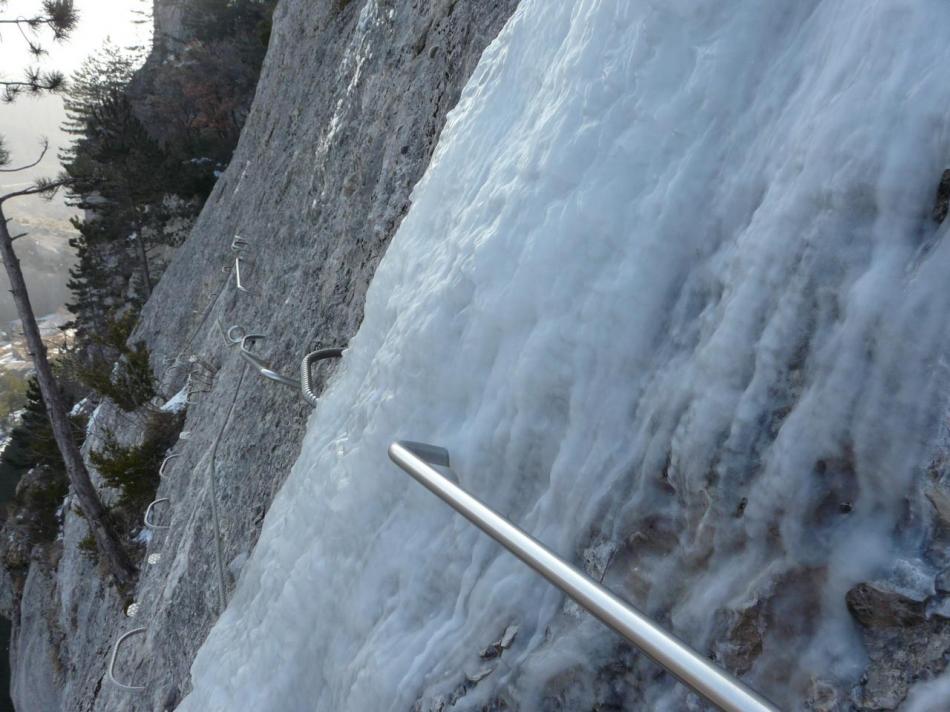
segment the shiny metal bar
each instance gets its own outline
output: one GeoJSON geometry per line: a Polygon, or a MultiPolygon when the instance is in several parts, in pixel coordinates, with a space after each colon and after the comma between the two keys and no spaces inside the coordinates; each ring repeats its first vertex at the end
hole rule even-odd
{"type": "Polygon", "coordinates": [[[131,691],[141,691],[147,688],[143,686],[128,685],[120,682],[115,678],[114,670],[117,658],[118,652],[122,643],[128,638],[137,634],[144,633],[147,629],[144,627],[132,630],[118,638],[113,648],[107,673],[110,682],[120,688],[131,691]]]}
{"type": "Polygon", "coordinates": [[[219,615],[223,613],[226,607],[226,582],[223,559],[223,538],[221,532],[220,516],[218,511],[216,481],[217,483],[217,453],[220,442],[231,416],[236,398],[236,393],[235,398],[230,407],[227,418],[215,438],[210,451],[210,499],[215,545],[215,562],[218,585],[219,615]]]}
{"type": "Polygon", "coordinates": [[[144,515],[144,523],[147,528],[154,530],[167,530],[171,526],[154,524],[151,520],[150,516],[155,506],[164,502],[169,502],[169,498],[160,498],[149,504],[144,515]]]}
{"type": "Polygon", "coordinates": [[[260,335],[245,335],[241,341],[240,350],[241,356],[258,371],[260,375],[267,379],[295,389],[300,387],[299,381],[292,379],[281,374],[271,368],[262,360],[248,350],[247,342],[256,338],[260,338],[260,335]]]}
{"type": "Polygon", "coordinates": [[[304,400],[315,408],[318,402],[318,398],[313,389],[312,376],[312,365],[322,360],[333,358],[340,358],[343,354],[343,349],[337,348],[328,348],[311,352],[304,357],[301,367],[301,390],[304,400]]]}
{"type": "Polygon", "coordinates": [[[244,287],[241,280],[241,274],[240,270],[241,264],[241,260],[240,256],[235,258],[235,276],[236,288],[240,291],[247,293],[250,291],[244,287]]]}
{"type": "Polygon", "coordinates": [[[726,712],[778,712],[777,708],[730,674],[718,667],[602,586],[559,557],[541,543],[499,515],[438,472],[432,465],[449,467],[449,454],[444,448],[404,441],[393,443],[389,448],[389,457],[402,469],[609,627],[622,636],[691,689],[726,712]]]}

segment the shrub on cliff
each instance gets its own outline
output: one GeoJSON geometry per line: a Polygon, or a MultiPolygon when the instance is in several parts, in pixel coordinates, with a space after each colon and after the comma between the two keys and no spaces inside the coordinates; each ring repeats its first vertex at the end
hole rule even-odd
{"type": "Polygon", "coordinates": [[[121,445],[111,433],[107,433],[102,449],[90,452],[90,459],[107,485],[119,491],[119,496],[113,509],[114,516],[129,528],[139,523],[146,507],[154,498],[160,480],[159,470],[167,451],[175,444],[183,423],[183,414],[159,412],[149,414],[142,441],[135,445],[121,445]]]}
{"type": "MultiPolygon", "coordinates": [[[[10,441],[3,453],[1,470],[5,477],[13,477],[17,479],[16,494],[12,503],[10,514],[22,529],[26,531],[27,549],[34,545],[52,542],[58,536],[60,522],[58,514],[68,490],[68,480],[64,463],[54,438],[51,424],[35,378],[31,377],[27,385],[26,403],[19,423],[13,430],[10,441]]],[[[77,414],[70,416],[74,437],[80,445],[85,434],[86,416],[77,414]]],[[[67,404],[75,400],[66,392],[67,404]]]]}
{"type": "Polygon", "coordinates": [[[108,319],[104,333],[92,337],[92,341],[98,348],[90,354],[87,364],[77,365],[77,375],[81,382],[100,396],[109,398],[124,411],[131,412],[147,404],[157,393],[156,379],[150,364],[149,350],[143,342],[127,343],[137,319],[137,314],[131,311],[122,316],[108,319]]]}

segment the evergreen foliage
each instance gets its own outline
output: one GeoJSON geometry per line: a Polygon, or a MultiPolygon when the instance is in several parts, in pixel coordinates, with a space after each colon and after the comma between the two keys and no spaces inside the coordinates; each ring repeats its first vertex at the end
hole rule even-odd
{"type": "Polygon", "coordinates": [[[141,392],[123,399],[116,390],[126,384],[117,382],[106,362],[121,358],[134,383],[145,376],[144,351],[104,346],[101,336],[111,330],[111,321],[128,310],[138,311],[162,273],[172,249],[181,243],[230,158],[249,110],[266,45],[274,0],[199,0],[186,6],[184,24],[190,39],[176,54],[135,74],[140,58],[109,45],[85,62],[71,80],[66,102],[68,120],[64,128],[73,136],[73,144],[60,155],[69,179],[69,202],[86,213],[73,222],[78,234],[70,241],[79,258],[70,273],[69,286],[74,296],[66,306],[72,314],[84,382],[126,407],[149,400],[141,392]]]}
{"type": "Polygon", "coordinates": [[[62,458],[55,442],[49,418],[35,377],[31,377],[28,382],[25,407],[19,423],[13,430],[10,442],[2,454],[4,462],[20,470],[41,467],[51,472],[60,473],[65,479],[65,470],[62,458]]]}
{"type": "MultiPolygon", "coordinates": [[[[47,53],[40,40],[41,32],[47,31],[55,43],[66,40],[77,25],[79,17],[72,0],[42,0],[36,13],[25,16],[0,17],[0,27],[15,27],[19,36],[26,44],[30,54],[37,60],[47,53]]],[[[0,98],[7,103],[15,101],[18,96],[24,93],[37,94],[61,91],[65,86],[65,77],[61,72],[54,70],[45,71],[35,67],[27,67],[21,80],[0,79],[0,98]]],[[[6,2],[0,2],[0,10],[5,6],[6,2]]]]}
{"type": "Polygon", "coordinates": [[[126,521],[127,525],[138,522],[146,507],[154,498],[160,480],[159,470],[166,453],[175,443],[183,423],[183,415],[160,412],[150,414],[142,442],[132,446],[121,445],[111,433],[107,433],[103,449],[90,453],[90,459],[108,485],[120,492],[113,515],[126,521]]]}
{"type": "MultiPolygon", "coordinates": [[[[19,515],[26,524],[32,543],[46,543],[55,540],[59,529],[58,512],[68,491],[69,484],[64,463],[54,438],[51,424],[35,377],[31,377],[27,385],[26,404],[20,421],[11,434],[11,439],[2,456],[5,474],[15,473],[19,480],[23,472],[32,471],[32,476],[19,487],[15,501],[20,510],[19,515]]],[[[79,414],[70,418],[74,426],[74,437],[81,444],[85,433],[85,418],[79,414]]]]}
{"type": "Polygon", "coordinates": [[[77,375],[80,381],[100,396],[112,399],[123,411],[132,412],[145,405],[157,395],[156,381],[150,363],[149,352],[144,342],[127,343],[138,316],[135,311],[128,311],[124,316],[107,320],[106,329],[93,337],[93,343],[98,347],[89,353],[88,365],[77,366],[77,375]]]}

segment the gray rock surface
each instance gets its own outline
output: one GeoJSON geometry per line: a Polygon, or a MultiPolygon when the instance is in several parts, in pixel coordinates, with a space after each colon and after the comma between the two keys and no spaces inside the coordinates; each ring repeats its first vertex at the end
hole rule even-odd
{"type": "MultiPolygon", "coordinates": [[[[197,354],[218,368],[211,390],[190,407],[185,427],[191,436],[178,444],[159,492],[171,505],[157,514],[169,518],[170,530],[156,532],[141,557],[142,574],[134,599],[142,606],[134,622],[123,617],[126,602],[102,584],[96,563],[78,548],[87,528],[75,511],[67,513],[55,584],[33,564],[27,588],[45,586],[20,613],[31,627],[21,626],[14,643],[16,690],[23,709],[66,710],[169,710],[189,689],[189,665],[219,613],[208,448],[222,432],[216,460],[217,488],[227,594],[243,556],[253,547],[269,504],[297,456],[309,408],[293,390],[259,379],[213,326],[217,321],[267,335],[255,350],[278,369],[295,376],[302,356],[314,347],[345,344],[359,327],[366,288],[388,243],[409,206],[411,189],[425,170],[445,120],[480,55],[514,9],[517,0],[361,0],[284,0],[277,8],[271,45],[253,108],[230,168],[218,183],[187,243],[179,250],[145,308],[136,338],[147,340],[167,397],[183,387],[187,369],[170,367],[173,357],[197,354]],[[117,671],[120,680],[148,686],[141,694],[116,689],[104,679],[110,648],[119,635],[141,625],[148,631],[124,645],[117,671]],[[237,234],[251,243],[243,253],[242,278],[250,292],[234,289],[232,240],[237,234]],[[39,629],[44,614],[61,639],[39,629]],[[146,556],[162,553],[158,564],[146,564],[146,556]],[[32,694],[43,706],[23,707],[32,694]]],[[[96,448],[107,429],[128,441],[137,438],[143,423],[104,404],[94,419],[86,449],[96,448]]],[[[156,17],[176,18],[171,0],[158,2],[156,17]]],[[[321,388],[328,371],[325,367],[316,380],[321,388]]]]}
{"type": "Polygon", "coordinates": [[[60,657],[62,633],[51,618],[51,613],[55,610],[56,584],[50,569],[35,563],[30,569],[23,591],[23,600],[29,603],[20,608],[19,615],[14,619],[13,636],[20,644],[11,648],[12,698],[18,712],[47,712],[65,707],[62,686],[65,678],[60,657]]]}
{"type": "MultiPolygon", "coordinates": [[[[141,553],[142,576],[133,598],[141,607],[134,621],[122,615],[128,602],[103,584],[96,562],[79,549],[87,528],[73,509],[66,514],[59,560],[32,563],[15,618],[14,693],[19,710],[170,710],[189,691],[189,664],[220,612],[212,501],[218,501],[225,596],[231,593],[273,497],[296,458],[310,408],[290,389],[258,378],[216,327],[237,325],[267,337],[253,348],[275,368],[294,376],[301,357],[315,347],[345,345],[359,327],[366,289],[391,237],[409,208],[411,190],[427,166],[446,117],[483,50],[513,11],[518,0],[281,0],[257,97],[237,152],[185,245],[179,250],[145,308],[137,336],[148,341],[166,398],[183,388],[187,370],[171,364],[196,354],[216,368],[212,386],[189,407],[185,430],[158,494],[171,505],[156,514],[171,528],[155,532],[141,553]],[[122,633],[143,625],[148,631],[124,647],[117,673],[121,680],[147,687],[141,694],[116,689],[104,679],[111,647],[122,633]],[[237,234],[249,243],[241,253],[245,293],[235,290],[232,241],[237,234]],[[214,466],[216,494],[212,492],[211,447],[221,434],[214,466]]],[[[857,586],[848,599],[868,654],[868,673],[859,688],[847,691],[838,680],[815,680],[807,709],[898,709],[915,681],[914,669],[938,675],[950,649],[950,632],[931,595],[915,597],[877,581],[857,586]]],[[[619,643],[607,664],[594,671],[565,671],[542,683],[545,710],[625,709],[651,687],[669,682],[650,662],[619,643]]],[[[472,654],[471,666],[439,689],[421,690],[416,710],[518,710],[505,641],[506,620],[472,654]]],[[[758,662],[765,628],[784,624],[783,601],[808,599],[819,569],[791,573],[716,622],[724,632],[711,654],[734,670],[746,670],[758,662]]],[[[591,575],[636,596],[649,588],[637,575],[637,560],[666,557],[674,537],[662,522],[650,522],[624,542],[594,540],[582,557],[591,575]]],[[[141,433],[142,420],[107,405],[101,406],[91,426],[87,452],[99,446],[107,430],[130,442],[141,433]]],[[[940,485],[928,494],[944,530],[934,535],[936,571],[950,567],[950,489],[940,485]]],[[[156,17],[168,36],[178,29],[178,0],[158,0],[156,17]]],[[[319,371],[318,392],[332,370],[331,365],[319,371]]],[[[586,625],[578,613],[564,625],[586,625]]],[[[945,593],[949,584],[942,578],[934,593],[945,593]]],[[[691,696],[688,709],[706,709],[691,696]]]]}

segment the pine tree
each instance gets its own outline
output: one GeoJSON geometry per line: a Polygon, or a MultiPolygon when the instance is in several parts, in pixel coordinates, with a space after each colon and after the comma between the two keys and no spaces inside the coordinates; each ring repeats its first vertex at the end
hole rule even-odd
{"type": "MultiPolygon", "coordinates": [[[[64,178],[51,181],[40,181],[30,187],[0,196],[0,254],[11,285],[11,292],[19,314],[26,343],[34,364],[36,379],[48,414],[52,432],[70,483],[76,495],[96,542],[99,553],[107,568],[119,586],[124,589],[131,585],[136,571],[128,554],[122,546],[106,510],[92,482],[71,429],[66,403],[53,372],[37,323],[21,268],[14,247],[15,236],[11,235],[3,210],[4,203],[17,198],[33,195],[51,195],[69,181],[64,178]]],[[[46,26],[52,30],[56,41],[64,39],[77,21],[71,0],[45,0],[42,5],[45,14],[31,19],[10,19],[5,22],[23,29],[21,23],[26,21],[28,29],[34,30],[46,26]]],[[[61,88],[62,81],[35,85],[34,91],[54,91],[61,88]]],[[[7,86],[7,98],[11,100],[18,94],[7,86]]],[[[16,173],[21,168],[5,169],[16,173]]],[[[47,152],[45,146],[39,159],[47,152]]]]}
{"type": "MultiPolygon", "coordinates": [[[[38,39],[42,30],[48,31],[55,43],[66,40],[78,22],[78,14],[75,10],[73,0],[43,0],[37,12],[29,16],[21,17],[0,17],[0,31],[4,26],[17,28],[19,34],[26,43],[30,54],[37,60],[47,53],[38,39]]],[[[37,94],[60,91],[65,85],[65,76],[59,71],[44,71],[34,66],[24,69],[24,77],[20,80],[8,80],[0,78],[0,86],[3,101],[12,102],[22,93],[37,94]]],[[[7,3],[1,2],[0,9],[7,3]]]]}

